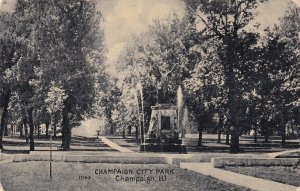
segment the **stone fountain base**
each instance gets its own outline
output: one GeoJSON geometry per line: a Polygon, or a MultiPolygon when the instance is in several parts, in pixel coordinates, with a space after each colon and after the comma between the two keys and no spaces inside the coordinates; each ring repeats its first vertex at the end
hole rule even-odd
{"type": "Polygon", "coordinates": [[[140,149],[141,152],[169,152],[186,154],[187,153],[186,148],[186,146],[182,144],[182,140],[179,139],[175,141],[173,140],[168,142],[162,142],[162,141],[158,139],[154,139],[148,138],[146,140],[145,138],[145,143],[141,144],[140,149]]]}
{"type": "Polygon", "coordinates": [[[182,140],[179,138],[179,134],[183,130],[178,128],[178,111],[177,106],[166,104],[161,104],[159,105],[150,107],[152,110],[150,123],[148,132],[145,138],[145,142],[140,147],[140,152],[168,152],[183,153],[187,153],[185,145],[182,144],[182,140]]]}

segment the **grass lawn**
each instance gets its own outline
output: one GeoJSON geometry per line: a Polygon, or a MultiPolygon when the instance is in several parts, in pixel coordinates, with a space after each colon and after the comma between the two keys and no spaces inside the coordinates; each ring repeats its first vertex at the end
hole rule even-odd
{"type": "Polygon", "coordinates": [[[137,165],[123,164],[113,164],[81,163],[75,163],[53,162],[53,178],[50,182],[49,175],[49,162],[19,162],[21,163],[0,164],[0,172],[1,182],[5,190],[10,191],[21,191],[66,190],[73,190],[71,191],[82,190],[86,191],[90,190],[94,191],[99,190],[107,191],[112,190],[127,190],[131,191],[136,190],[142,191],[147,190],[180,190],[184,191],[188,190],[207,191],[245,191],[249,189],[226,183],[213,178],[189,171],[177,168],[167,165],[145,165],[141,164],[137,165]],[[122,175],[120,176],[136,177],[141,175],[137,174],[137,170],[146,169],[154,170],[151,174],[147,174],[146,177],[155,177],[150,183],[144,182],[116,181],[116,174],[95,174],[95,169],[131,169],[133,173],[129,175],[122,175]],[[174,170],[174,175],[166,175],[166,181],[159,181],[156,172],[163,169],[174,170]],[[80,179],[79,176],[85,176],[89,179],[80,179]]]}
{"type": "MultiPolygon", "coordinates": [[[[255,144],[252,136],[240,136],[240,148],[242,152],[247,153],[256,153],[277,152],[284,151],[288,149],[299,149],[299,141],[296,139],[288,139],[285,145],[286,146],[282,146],[280,137],[276,136],[271,136],[268,143],[264,143],[264,137],[258,136],[257,142],[255,144]]],[[[217,134],[203,134],[202,146],[198,147],[198,136],[194,134],[191,134],[182,139],[187,148],[187,153],[198,152],[229,152],[230,146],[225,144],[225,138],[222,134],[221,144],[217,142],[217,134]]]]}
{"type": "MultiPolygon", "coordinates": [[[[270,142],[266,143],[264,141],[264,137],[259,136],[257,143],[254,144],[253,137],[249,136],[240,136],[240,147],[243,153],[256,153],[277,152],[284,151],[288,149],[299,149],[299,144],[295,139],[291,140],[287,140],[286,146],[282,146],[280,137],[274,136],[270,137],[270,142]]],[[[225,144],[225,138],[223,134],[221,143],[217,143],[217,134],[203,134],[203,139],[202,146],[198,146],[198,134],[188,134],[184,139],[183,137],[183,142],[186,146],[188,153],[209,152],[228,153],[230,149],[230,146],[225,144]]],[[[136,143],[134,136],[128,136],[124,139],[121,135],[106,135],[105,137],[119,145],[125,147],[134,151],[139,152],[140,148],[139,143],[136,143]]]]}
{"type": "Polygon", "coordinates": [[[299,168],[294,167],[290,167],[276,166],[266,167],[259,166],[255,167],[226,167],[223,169],[242,174],[256,177],[274,181],[278,182],[295,186],[300,186],[300,166],[297,167],[299,168]]]}

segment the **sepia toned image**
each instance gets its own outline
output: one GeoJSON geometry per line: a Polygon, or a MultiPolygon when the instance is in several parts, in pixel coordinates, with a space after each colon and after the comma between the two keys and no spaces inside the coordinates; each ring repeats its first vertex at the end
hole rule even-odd
{"type": "Polygon", "coordinates": [[[300,0],[0,0],[0,191],[204,191],[300,191],[300,0]]]}

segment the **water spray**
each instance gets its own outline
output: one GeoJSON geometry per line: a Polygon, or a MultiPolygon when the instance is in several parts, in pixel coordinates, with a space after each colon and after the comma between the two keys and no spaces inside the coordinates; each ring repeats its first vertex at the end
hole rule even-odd
{"type": "Polygon", "coordinates": [[[180,116],[184,103],[183,96],[183,92],[181,86],[179,85],[177,92],[177,104],[178,114],[177,119],[178,117],[177,121],[178,119],[178,128],[182,129],[181,130],[181,138],[183,135],[183,128],[181,124],[180,125],[181,119],[180,121],[181,114],[180,116]]]}

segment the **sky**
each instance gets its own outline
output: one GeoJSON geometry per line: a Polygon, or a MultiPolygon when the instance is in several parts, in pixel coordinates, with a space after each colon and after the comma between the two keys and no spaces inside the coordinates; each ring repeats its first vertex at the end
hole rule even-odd
{"type": "MultiPolygon", "coordinates": [[[[143,32],[147,31],[148,27],[154,19],[159,18],[167,18],[170,14],[175,13],[182,17],[185,11],[184,7],[184,2],[180,0],[98,0],[98,8],[101,12],[103,14],[104,20],[103,24],[105,37],[105,43],[108,49],[107,60],[107,65],[114,67],[119,54],[123,49],[127,40],[133,35],[143,32]]],[[[110,68],[113,73],[114,69],[110,68]]]]}
{"type": "Polygon", "coordinates": [[[15,6],[15,4],[17,0],[0,0],[0,12],[4,11],[7,12],[7,11],[10,12],[14,10],[15,6]]]}
{"type": "MultiPolygon", "coordinates": [[[[114,68],[119,55],[123,49],[126,42],[131,36],[142,32],[147,31],[148,27],[155,18],[166,18],[171,14],[176,13],[180,17],[184,16],[185,8],[185,3],[181,0],[98,0],[98,8],[101,12],[103,14],[104,20],[102,24],[104,29],[105,37],[105,43],[108,49],[107,60],[110,72],[113,74],[116,72],[114,68]]],[[[291,0],[270,0],[258,8],[259,13],[256,19],[253,23],[260,22],[261,24],[261,29],[268,27],[272,27],[279,18],[283,16],[287,8],[288,4],[291,0]]]]}

